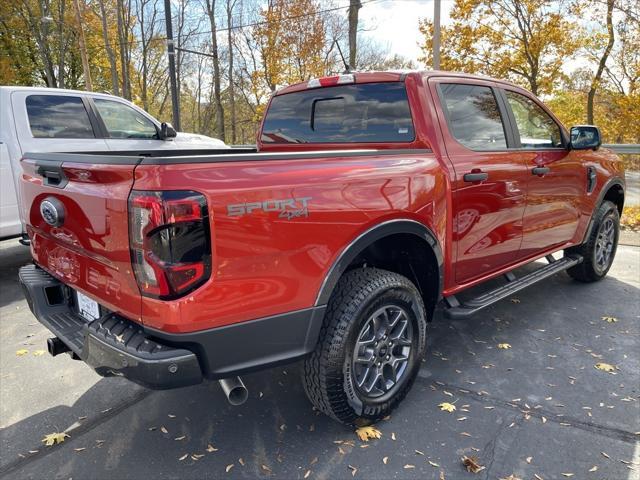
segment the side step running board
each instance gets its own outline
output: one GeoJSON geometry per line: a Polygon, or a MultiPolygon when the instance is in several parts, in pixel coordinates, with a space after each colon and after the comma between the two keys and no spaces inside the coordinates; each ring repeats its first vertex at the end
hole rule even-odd
{"type": "Polygon", "coordinates": [[[446,297],[445,300],[448,306],[445,310],[445,314],[448,318],[455,319],[467,318],[480,310],[505,298],[537,282],[569,268],[582,262],[583,258],[580,256],[566,256],[556,261],[552,255],[548,255],[546,258],[550,263],[520,278],[516,278],[511,271],[504,275],[508,283],[473,299],[469,300],[461,305],[454,296],[446,297]]]}

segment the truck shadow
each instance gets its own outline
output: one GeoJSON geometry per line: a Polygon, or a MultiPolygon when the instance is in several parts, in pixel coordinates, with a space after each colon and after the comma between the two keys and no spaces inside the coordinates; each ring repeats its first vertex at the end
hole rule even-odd
{"type": "MultiPolygon", "coordinates": [[[[585,437],[591,423],[600,425],[606,441],[616,442],[616,457],[632,461],[634,446],[623,433],[640,431],[637,401],[599,412],[595,418],[585,416],[583,406],[613,401],[609,392],[638,397],[640,337],[628,299],[640,299],[639,288],[611,277],[597,284],[581,285],[560,274],[465,321],[448,321],[439,309],[429,331],[429,352],[415,387],[391,419],[380,424],[384,438],[364,449],[351,430],[312,410],[300,383],[301,363],[243,377],[250,392],[249,401],[240,407],[230,407],[216,382],[170,391],[149,392],[118,378],[101,379],[71,406],[60,405],[34,415],[1,430],[2,478],[38,478],[48,471],[51,478],[220,478],[270,477],[301,478],[311,469],[314,478],[352,478],[349,465],[356,466],[363,478],[407,477],[405,463],[419,464],[412,475],[436,479],[439,471],[414,454],[414,450],[426,452],[454,477],[464,475],[458,457],[476,446],[481,460],[502,456],[493,468],[508,464],[514,439],[507,437],[524,423],[522,411],[527,404],[537,420],[543,413],[551,419],[544,432],[530,429],[524,444],[536,445],[536,455],[552,457],[563,449],[549,435],[558,424],[556,414],[568,421],[584,422],[570,432],[585,437]],[[437,405],[445,401],[471,405],[464,424],[438,410],[437,405]],[[39,443],[44,434],[67,429],[76,422],[80,423],[64,444],[48,448],[39,443]],[[607,375],[592,368],[597,361],[607,361],[620,367],[619,376],[607,375]],[[105,397],[115,398],[109,410],[95,411],[105,397]],[[608,314],[621,319],[620,325],[603,322],[600,317],[608,314]],[[383,474],[381,458],[386,455],[392,458],[383,474]],[[468,441],[459,434],[463,427],[475,441],[468,441]],[[509,349],[497,349],[499,342],[511,345],[509,349]],[[506,428],[510,422],[519,424],[512,430],[506,428]],[[621,391],[619,385],[622,381],[629,386],[621,391]],[[552,395],[556,403],[543,402],[552,395]],[[392,431],[399,441],[390,440],[392,431]],[[537,413],[532,407],[543,405],[537,413]]],[[[611,478],[632,478],[633,473],[618,461],[599,470],[611,478]]],[[[601,450],[599,437],[594,437],[593,446],[582,444],[587,462],[601,450]]],[[[510,470],[491,472],[494,477],[527,468],[525,463],[510,470]]]]}
{"type": "Polygon", "coordinates": [[[19,267],[31,262],[30,252],[29,248],[20,244],[17,239],[0,241],[0,284],[3,286],[0,290],[0,308],[4,307],[10,304],[24,299],[23,293],[19,284],[17,274],[19,267]]]}

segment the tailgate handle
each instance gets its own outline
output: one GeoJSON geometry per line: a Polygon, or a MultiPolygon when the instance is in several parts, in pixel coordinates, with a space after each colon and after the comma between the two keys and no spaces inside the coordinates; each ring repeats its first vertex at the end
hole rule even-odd
{"type": "Polygon", "coordinates": [[[36,173],[42,176],[44,180],[44,185],[59,188],[64,188],[68,180],[67,179],[62,168],[61,163],[54,163],[50,162],[38,161],[36,164],[36,173]]]}

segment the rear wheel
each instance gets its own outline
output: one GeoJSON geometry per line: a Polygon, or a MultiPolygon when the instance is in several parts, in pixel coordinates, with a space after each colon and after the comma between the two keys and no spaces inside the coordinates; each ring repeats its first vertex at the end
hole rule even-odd
{"type": "Polygon", "coordinates": [[[382,270],[366,268],[349,271],[341,278],[329,302],[318,344],[314,352],[305,362],[303,382],[308,398],[317,409],[344,423],[363,425],[375,422],[390,413],[406,395],[413,383],[418,372],[426,343],[426,314],[420,293],[408,279],[398,274],[382,270]]]}
{"type": "Polygon", "coordinates": [[[592,233],[584,244],[567,250],[568,254],[577,253],[583,257],[583,262],[567,270],[568,275],[581,282],[592,282],[600,280],[606,276],[613,262],[617,247],[619,235],[619,213],[616,205],[609,201],[604,201],[598,208],[594,214],[592,233]]]}

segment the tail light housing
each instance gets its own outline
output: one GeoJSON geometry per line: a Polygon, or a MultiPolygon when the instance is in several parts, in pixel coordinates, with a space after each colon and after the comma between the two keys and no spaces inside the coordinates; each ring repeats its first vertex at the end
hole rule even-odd
{"type": "Polygon", "coordinates": [[[178,298],[192,291],[204,283],[211,275],[211,247],[209,221],[206,199],[202,194],[192,191],[133,191],[129,196],[129,235],[131,258],[135,277],[141,292],[145,296],[162,299],[173,299],[178,298]]]}

